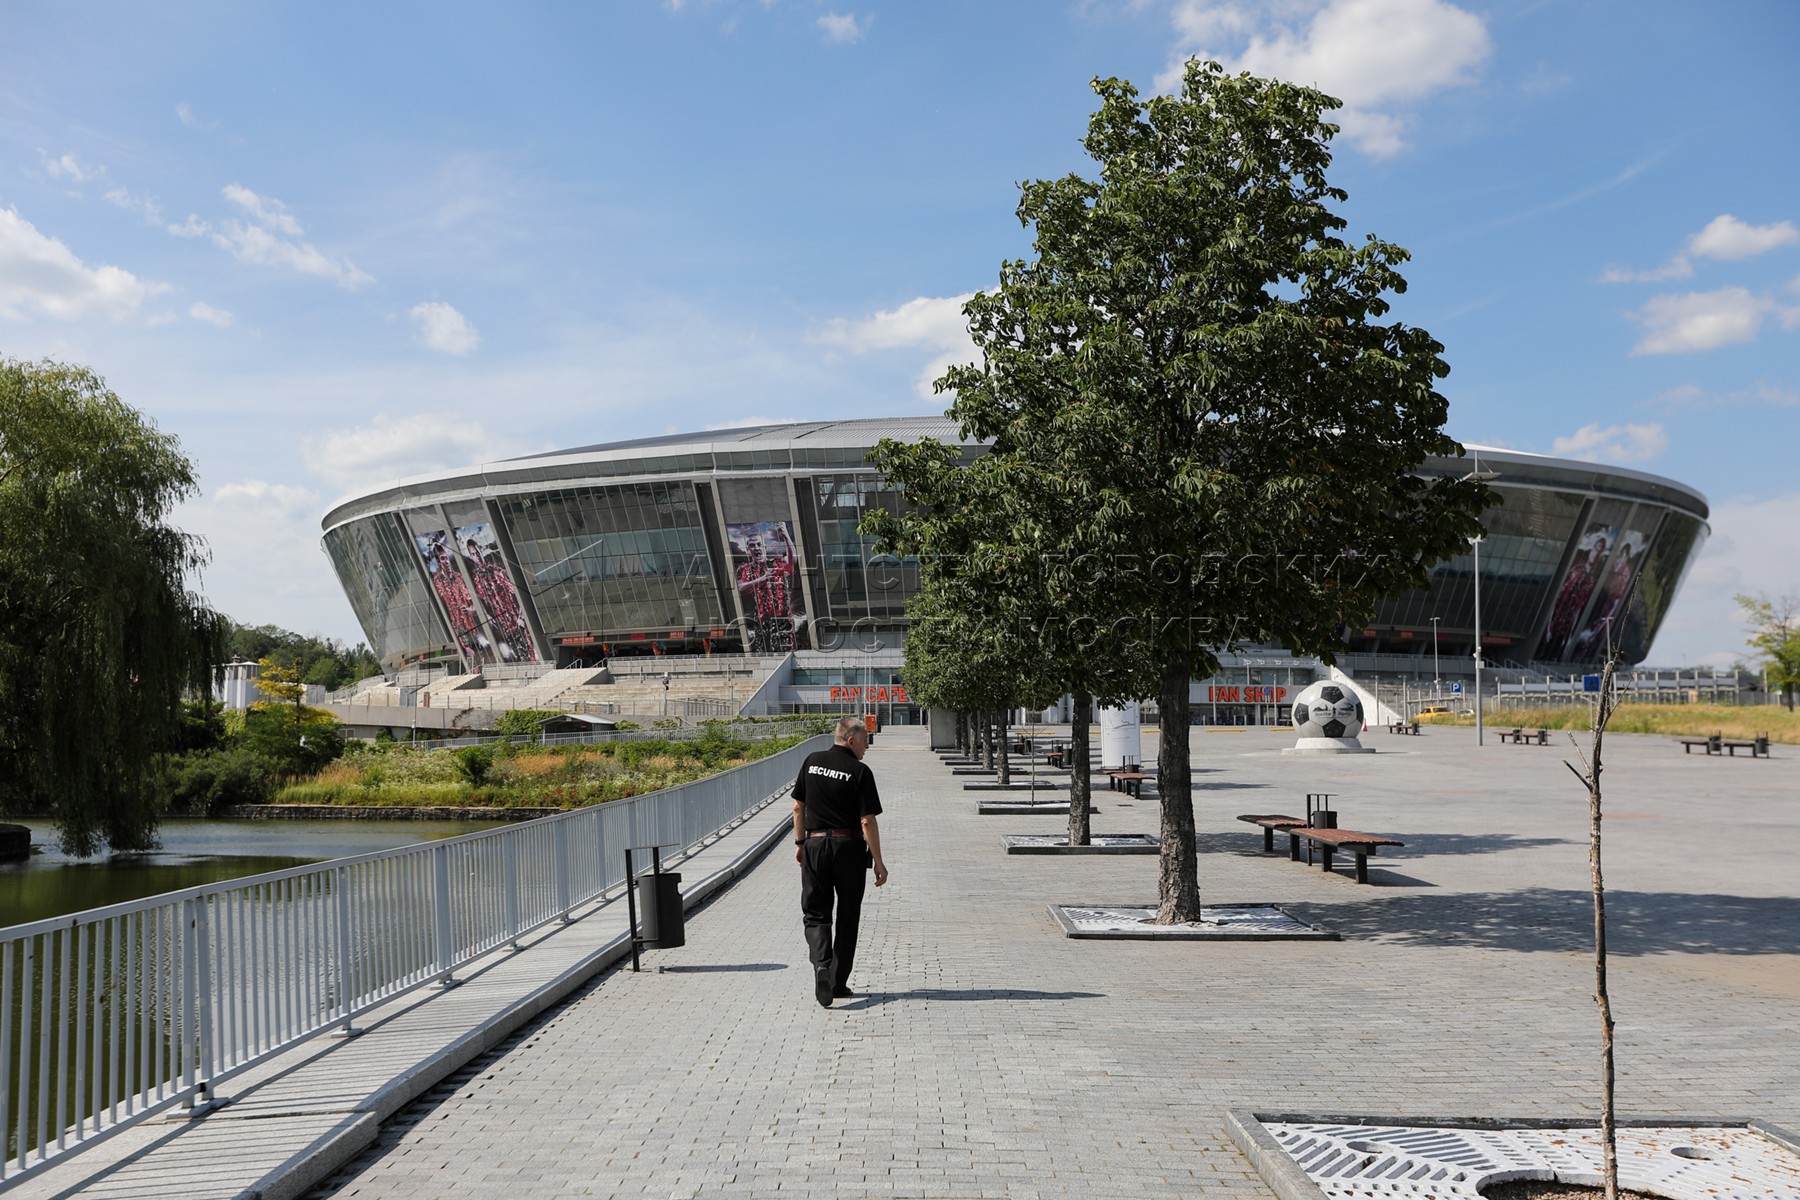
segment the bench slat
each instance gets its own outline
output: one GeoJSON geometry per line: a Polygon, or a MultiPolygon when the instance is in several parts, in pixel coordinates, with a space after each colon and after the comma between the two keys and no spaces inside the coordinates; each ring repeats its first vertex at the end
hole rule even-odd
{"type": "Polygon", "coordinates": [[[1289,828],[1283,830],[1291,835],[1303,837],[1313,842],[1339,848],[1356,845],[1379,846],[1404,846],[1404,842],[1382,836],[1346,830],[1303,827],[1289,828]]]}

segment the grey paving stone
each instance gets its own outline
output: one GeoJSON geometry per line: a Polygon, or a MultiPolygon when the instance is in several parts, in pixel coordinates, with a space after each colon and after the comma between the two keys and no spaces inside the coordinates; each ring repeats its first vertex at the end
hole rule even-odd
{"type": "MultiPolygon", "coordinates": [[[[1597,1112],[1598,1060],[1591,959],[1585,800],[1554,749],[1475,748],[1471,731],[1434,729],[1397,751],[1333,759],[1284,757],[1273,734],[1193,735],[1202,899],[1209,904],[1271,902],[1342,935],[1342,942],[1094,942],[1065,939],[1047,909],[1093,897],[1153,901],[1158,865],[1150,858],[1010,856],[918,732],[891,728],[869,754],[882,785],[889,886],[868,892],[853,999],[822,1010],[813,1001],[799,924],[797,870],[785,845],[688,920],[686,948],[648,953],[646,974],[611,971],[504,1046],[429,1091],[314,1195],[372,1197],[606,1196],[1269,1197],[1270,1191],[1229,1138],[1227,1109],[1571,1117],[1597,1112]],[[1372,863],[1366,888],[1261,851],[1261,831],[1235,821],[1238,812],[1287,810],[1315,791],[1335,792],[1342,825],[1401,838],[1406,848],[1372,863]]],[[[1790,858],[1800,839],[1800,776],[1792,759],[1750,762],[1684,757],[1668,739],[1615,735],[1607,739],[1606,863],[1621,1110],[1627,1115],[1711,1113],[1800,1124],[1800,913],[1790,858]]],[[[1095,833],[1153,828],[1155,802],[1095,817],[1095,833]]]]}

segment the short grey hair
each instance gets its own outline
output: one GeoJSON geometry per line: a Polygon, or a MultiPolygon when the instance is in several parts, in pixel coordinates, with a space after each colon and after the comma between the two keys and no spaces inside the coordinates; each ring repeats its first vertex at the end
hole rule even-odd
{"type": "Polygon", "coordinates": [[[834,735],[834,742],[838,744],[845,744],[854,733],[868,734],[863,718],[852,716],[841,717],[837,723],[834,735]]]}

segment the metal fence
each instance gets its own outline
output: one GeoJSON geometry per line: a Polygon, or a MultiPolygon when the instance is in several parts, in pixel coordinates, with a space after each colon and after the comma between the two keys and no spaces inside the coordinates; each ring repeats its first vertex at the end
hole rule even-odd
{"type": "Polygon", "coordinates": [[[624,885],[624,847],[655,844],[692,848],[742,819],[792,783],[801,758],[831,741],[822,735],[764,759],[689,784],[498,830],[276,872],[0,930],[0,1184],[178,1104],[200,1109],[212,1101],[220,1081],[333,1027],[350,1031],[357,1016],[415,987],[452,981],[456,969],[624,885]]]}

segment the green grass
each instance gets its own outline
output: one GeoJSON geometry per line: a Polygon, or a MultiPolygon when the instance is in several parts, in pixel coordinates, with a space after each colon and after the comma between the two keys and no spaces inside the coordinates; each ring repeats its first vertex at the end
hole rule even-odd
{"type": "Polygon", "coordinates": [[[270,801],[281,804],[386,807],[474,806],[570,809],[634,796],[700,779],[786,749],[812,735],[811,729],[769,739],[743,739],[720,727],[711,727],[700,737],[688,740],[654,739],[545,747],[520,744],[496,744],[476,780],[454,750],[403,745],[358,747],[315,775],[280,787],[270,801]]]}
{"type": "MultiPolygon", "coordinates": [[[[1676,737],[1706,737],[1718,731],[1730,740],[1748,740],[1765,733],[1775,742],[1800,745],[1800,714],[1768,706],[1622,704],[1616,709],[1608,728],[1610,732],[1655,734],[1676,737]]],[[[1591,720],[1589,706],[1582,704],[1569,706],[1506,707],[1486,706],[1483,719],[1490,729],[1517,727],[1586,730],[1591,720]]],[[[1422,716],[1422,723],[1473,726],[1474,716],[1422,716]]]]}

